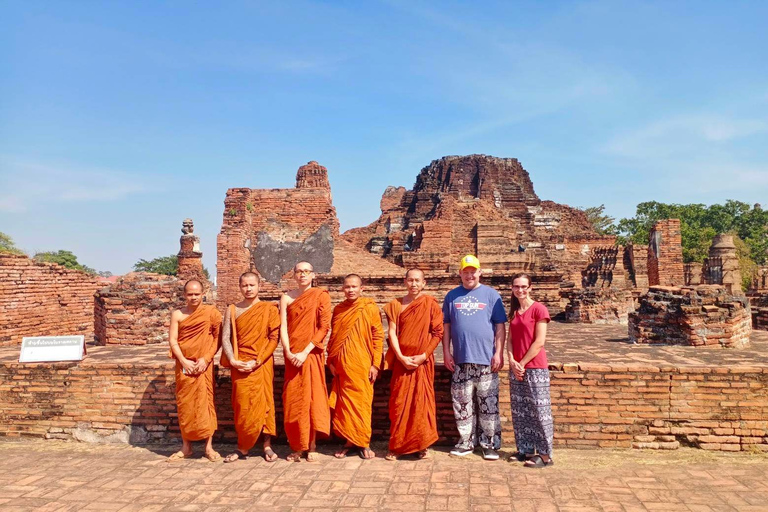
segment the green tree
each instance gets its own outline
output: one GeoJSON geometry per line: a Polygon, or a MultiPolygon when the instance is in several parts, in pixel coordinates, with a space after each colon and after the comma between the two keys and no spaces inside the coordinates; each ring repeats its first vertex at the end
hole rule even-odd
{"type": "MultiPolygon", "coordinates": [[[[133,267],[135,271],[140,271],[175,276],[178,274],[178,260],[177,255],[169,255],[171,256],[158,257],[148,261],[144,259],[140,259],[133,267]]],[[[206,279],[211,279],[207,268],[203,267],[203,273],[206,279]]]]}
{"type": "Polygon", "coordinates": [[[135,271],[151,272],[153,273],[176,276],[178,272],[178,259],[176,255],[169,255],[171,256],[158,257],[148,261],[144,259],[140,259],[133,267],[135,271]]]}
{"type": "Polygon", "coordinates": [[[0,231],[0,253],[5,253],[16,254],[20,255],[25,253],[14,245],[15,244],[10,236],[0,231]]]}
{"type": "Polygon", "coordinates": [[[667,204],[653,201],[638,204],[635,217],[628,219],[621,219],[618,224],[618,230],[622,236],[622,242],[630,241],[636,244],[648,244],[650,231],[654,223],[659,220],[674,218],[681,220],[681,234],[684,262],[701,262],[706,256],[713,237],[718,233],[713,227],[708,225],[705,218],[707,207],[703,204],[667,204]]]}
{"type": "Polygon", "coordinates": [[[39,252],[34,255],[34,259],[38,261],[54,263],[61,265],[67,268],[83,271],[92,274],[97,274],[94,269],[79,263],[76,256],[71,251],[61,250],[56,251],[39,252]]]}
{"type": "Polygon", "coordinates": [[[603,203],[600,206],[583,208],[578,208],[585,213],[589,221],[600,235],[614,235],[618,234],[618,229],[615,223],[615,218],[605,214],[605,207],[603,203]]]}

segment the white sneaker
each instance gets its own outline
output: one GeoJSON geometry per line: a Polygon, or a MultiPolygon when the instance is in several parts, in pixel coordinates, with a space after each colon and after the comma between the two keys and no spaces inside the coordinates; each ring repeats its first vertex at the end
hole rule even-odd
{"type": "Polygon", "coordinates": [[[450,455],[453,456],[459,457],[463,457],[473,453],[473,449],[454,448],[454,449],[450,451],[450,455]]]}
{"type": "Polygon", "coordinates": [[[482,450],[483,454],[483,458],[486,460],[497,460],[499,459],[499,455],[495,450],[487,448],[483,448],[482,450]]]}

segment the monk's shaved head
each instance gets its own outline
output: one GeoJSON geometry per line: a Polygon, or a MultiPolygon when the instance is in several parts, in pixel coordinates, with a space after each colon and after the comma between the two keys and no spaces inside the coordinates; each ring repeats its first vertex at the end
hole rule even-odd
{"type": "Polygon", "coordinates": [[[418,268],[412,268],[406,271],[405,278],[407,279],[411,273],[420,273],[423,280],[425,277],[423,270],[422,270],[418,268]]]}
{"type": "Polygon", "coordinates": [[[247,277],[252,277],[256,278],[257,284],[260,282],[260,276],[256,273],[251,271],[247,271],[240,275],[239,280],[239,284],[242,284],[243,279],[247,277]]]}
{"type": "Polygon", "coordinates": [[[356,279],[359,285],[362,285],[362,278],[357,274],[352,273],[345,276],[344,280],[345,284],[348,280],[355,279],[356,279]]]}
{"type": "Polygon", "coordinates": [[[204,288],[204,287],[201,281],[197,279],[189,279],[184,285],[184,290],[185,294],[187,292],[189,287],[191,287],[196,284],[200,289],[201,292],[204,288]]]}

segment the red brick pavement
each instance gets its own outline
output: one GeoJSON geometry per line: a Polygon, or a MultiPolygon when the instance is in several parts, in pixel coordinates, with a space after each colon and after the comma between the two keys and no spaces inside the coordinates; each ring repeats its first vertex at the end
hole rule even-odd
{"type": "MultiPolygon", "coordinates": [[[[257,456],[231,464],[211,463],[200,457],[169,464],[165,456],[177,447],[147,449],[122,445],[90,445],[50,441],[0,442],[0,508],[4,511],[54,511],[85,510],[114,511],[365,510],[428,510],[605,512],[674,511],[768,511],[768,456],[751,454],[720,454],[685,449],[669,453],[610,450],[596,451],[561,450],[555,453],[556,466],[540,470],[524,469],[518,463],[482,461],[477,454],[458,460],[438,451],[430,461],[404,460],[389,463],[380,457],[366,462],[354,456],[338,461],[325,452],[317,463],[279,461],[270,465],[257,456]]],[[[285,456],[286,447],[278,447],[279,455],[285,456]]]]}

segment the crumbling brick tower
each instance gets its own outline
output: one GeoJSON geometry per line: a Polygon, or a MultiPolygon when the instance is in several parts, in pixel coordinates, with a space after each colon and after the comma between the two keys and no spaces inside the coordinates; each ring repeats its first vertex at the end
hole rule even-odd
{"type": "Polygon", "coordinates": [[[656,222],[650,231],[648,253],[648,280],[650,286],[681,286],[685,284],[682,250],[680,219],[664,219],[656,222]]]}

